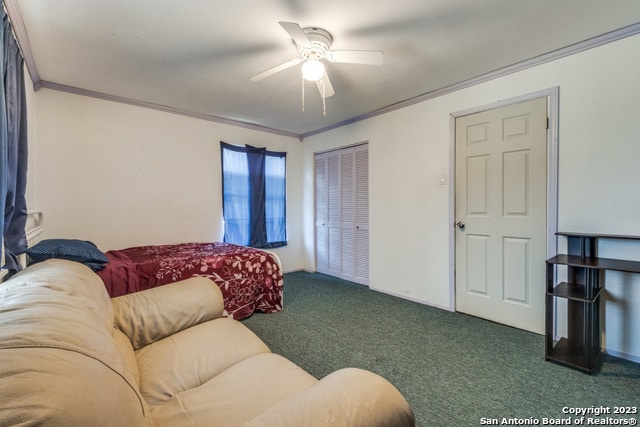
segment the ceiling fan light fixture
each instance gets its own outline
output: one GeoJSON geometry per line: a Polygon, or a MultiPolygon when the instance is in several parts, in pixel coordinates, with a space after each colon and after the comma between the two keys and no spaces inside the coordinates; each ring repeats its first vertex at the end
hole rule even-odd
{"type": "Polygon", "coordinates": [[[315,59],[309,59],[303,63],[301,69],[303,77],[307,80],[312,81],[316,81],[320,79],[324,76],[325,72],[325,68],[323,64],[319,60],[315,59]]]}

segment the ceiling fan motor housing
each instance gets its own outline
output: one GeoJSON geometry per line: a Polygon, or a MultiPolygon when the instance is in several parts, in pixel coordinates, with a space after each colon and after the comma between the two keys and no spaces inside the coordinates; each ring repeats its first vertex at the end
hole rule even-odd
{"type": "Polygon", "coordinates": [[[323,29],[315,27],[307,27],[302,29],[311,43],[311,46],[302,46],[296,44],[298,52],[306,59],[318,59],[326,57],[332,42],[332,37],[330,33],[323,29]]]}

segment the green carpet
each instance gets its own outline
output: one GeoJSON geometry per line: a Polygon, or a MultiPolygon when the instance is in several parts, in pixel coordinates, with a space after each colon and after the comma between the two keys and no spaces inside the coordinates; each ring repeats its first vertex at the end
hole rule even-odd
{"type": "MultiPolygon", "coordinates": [[[[366,287],[323,275],[303,272],[285,274],[284,308],[282,312],[271,314],[257,313],[242,322],[266,342],[272,351],[290,359],[318,378],[344,367],[358,367],[376,372],[390,381],[403,393],[414,411],[419,426],[476,426],[489,423],[491,419],[516,418],[537,421],[543,426],[544,418],[565,419],[572,415],[563,413],[563,408],[618,407],[640,407],[640,365],[606,355],[592,376],[544,360],[544,337],[539,335],[458,313],[453,313],[372,291],[366,287]]],[[[600,421],[607,417],[620,418],[624,416],[612,415],[589,416],[600,421]]],[[[636,421],[640,415],[626,415],[636,421]]]]}

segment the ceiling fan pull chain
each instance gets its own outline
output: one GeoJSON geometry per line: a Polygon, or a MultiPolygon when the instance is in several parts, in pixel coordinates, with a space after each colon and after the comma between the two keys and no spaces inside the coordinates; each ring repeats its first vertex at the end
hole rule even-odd
{"type": "Polygon", "coordinates": [[[301,93],[301,109],[304,113],[304,98],[305,80],[303,75],[301,78],[301,84],[302,88],[301,93]]]}
{"type": "Polygon", "coordinates": [[[323,110],[323,116],[327,117],[326,116],[326,102],[325,89],[326,87],[324,77],[322,80],[322,92],[323,110]]]}

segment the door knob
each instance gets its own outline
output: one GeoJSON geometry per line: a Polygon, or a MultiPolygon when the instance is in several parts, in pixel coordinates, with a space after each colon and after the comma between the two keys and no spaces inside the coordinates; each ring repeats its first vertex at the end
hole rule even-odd
{"type": "Polygon", "coordinates": [[[465,226],[465,223],[460,221],[459,221],[455,224],[459,229],[463,230],[465,226]]]}

